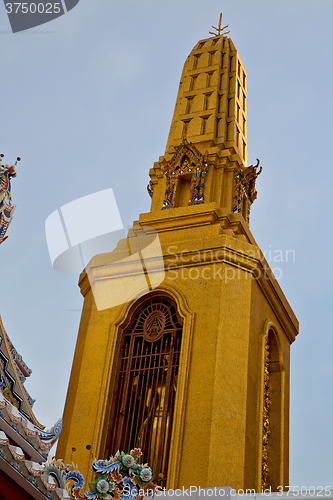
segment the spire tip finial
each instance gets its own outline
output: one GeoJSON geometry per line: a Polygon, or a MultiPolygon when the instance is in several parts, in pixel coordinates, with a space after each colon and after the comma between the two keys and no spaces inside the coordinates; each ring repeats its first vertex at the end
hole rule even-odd
{"type": "Polygon", "coordinates": [[[222,13],[220,13],[220,15],[218,27],[216,27],[212,26],[213,29],[216,30],[217,33],[213,32],[209,32],[209,34],[211,34],[214,36],[221,36],[222,34],[225,35],[231,32],[230,31],[224,32],[223,32],[227,27],[228,29],[229,25],[222,27],[222,13]]]}

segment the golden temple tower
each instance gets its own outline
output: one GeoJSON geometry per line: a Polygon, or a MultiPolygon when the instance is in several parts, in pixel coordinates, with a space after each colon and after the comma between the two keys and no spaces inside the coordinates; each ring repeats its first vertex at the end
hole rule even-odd
{"type": "Polygon", "coordinates": [[[168,488],[230,486],[236,489],[271,487],[273,492],[278,486],[288,484],[290,346],[298,332],[298,322],[281,289],[249,230],[250,207],[256,197],[255,181],[260,172],[259,166],[246,166],[246,73],[232,41],[224,34],[220,24],[215,35],[197,43],[185,62],[165,153],[150,171],[149,193],[152,198],[151,211],[141,215],[126,239],[121,241],[113,252],[95,256],[81,275],[79,283],[84,303],[63,419],[63,427],[56,456],[77,463],[81,472],[90,480],[89,466],[94,458],[106,458],[120,449],[126,452],[135,447],[142,447],[145,460],[152,466],[155,481],[168,488]],[[152,251],[152,242],[159,240],[161,252],[152,251]]]}

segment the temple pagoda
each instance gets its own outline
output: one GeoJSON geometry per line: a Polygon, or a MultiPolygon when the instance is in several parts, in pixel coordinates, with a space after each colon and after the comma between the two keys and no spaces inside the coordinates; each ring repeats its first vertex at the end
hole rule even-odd
{"type": "Polygon", "coordinates": [[[259,161],[247,162],[247,75],[236,48],[220,23],[215,33],[196,44],[185,62],[165,152],[152,166],[148,190],[151,200],[151,212],[142,214],[129,233],[113,252],[96,255],[81,275],[79,283],[84,302],[63,418],[63,426],[56,455],[68,462],[75,448],[75,462],[89,483],[92,477],[90,465],[95,457],[107,459],[117,451],[141,448],[154,473],[153,479],[166,489],[230,486],[236,490],[271,488],[275,492],[280,485],[289,485],[289,399],[290,347],[298,333],[298,322],[274,275],[249,228],[250,209],[257,196],[256,180],[261,172],[259,161]]]}

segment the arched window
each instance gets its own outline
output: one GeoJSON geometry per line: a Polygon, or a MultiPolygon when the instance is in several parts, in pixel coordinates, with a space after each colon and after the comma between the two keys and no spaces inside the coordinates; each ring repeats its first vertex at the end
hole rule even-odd
{"type": "Polygon", "coordinates": [[[282,378],[283,376],[282,363],[280,358],[278,340],[274,330],[270,327],[265,342],[264,388],[263,411],[263,434],[262,467],[262,488],[272,487],[272,491],[277,491],[277,487],[280,486],[282,449],[282,436],[283,414],[282,410],[283,402],[283,390],[282,378]]]}
{"type": "Polygon", "coordinates": [[[143,452],[144,459],[152,468],[154,476],[154,481],[164,486],[166,482],[174,409],[182,334],[182,321],[177,312],[176,304],[170,298],[163,296],[150,295],[137,306],[133,313],[128,326],[123,332],[121,342],[114,390],[111,408],[111,415],[105,455],[114,455],[118,449],[127,452],[135,447],[140,447],[143,452]]]}

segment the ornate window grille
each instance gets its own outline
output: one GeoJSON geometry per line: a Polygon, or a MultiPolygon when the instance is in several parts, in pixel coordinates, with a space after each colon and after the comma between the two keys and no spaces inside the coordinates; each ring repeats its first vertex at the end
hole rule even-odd
{"type": "Polygon", "coordinates": [[[132,315],[129,325],[123,333],[121,342],[115,387],[111,408],[111,416],[106,451],[106,455],[114,454],[118,449],[126,452],[135,447],[140,447],[144,454],[144,460],[151,465],[154,476],[154,481],[164,486],[166,481],[172,430],[173,417],[182,334],[182,321],[177,313],[177,309],[175,303],[167,297],[156,296],[146,300],[138,306],[132,315]]]}

